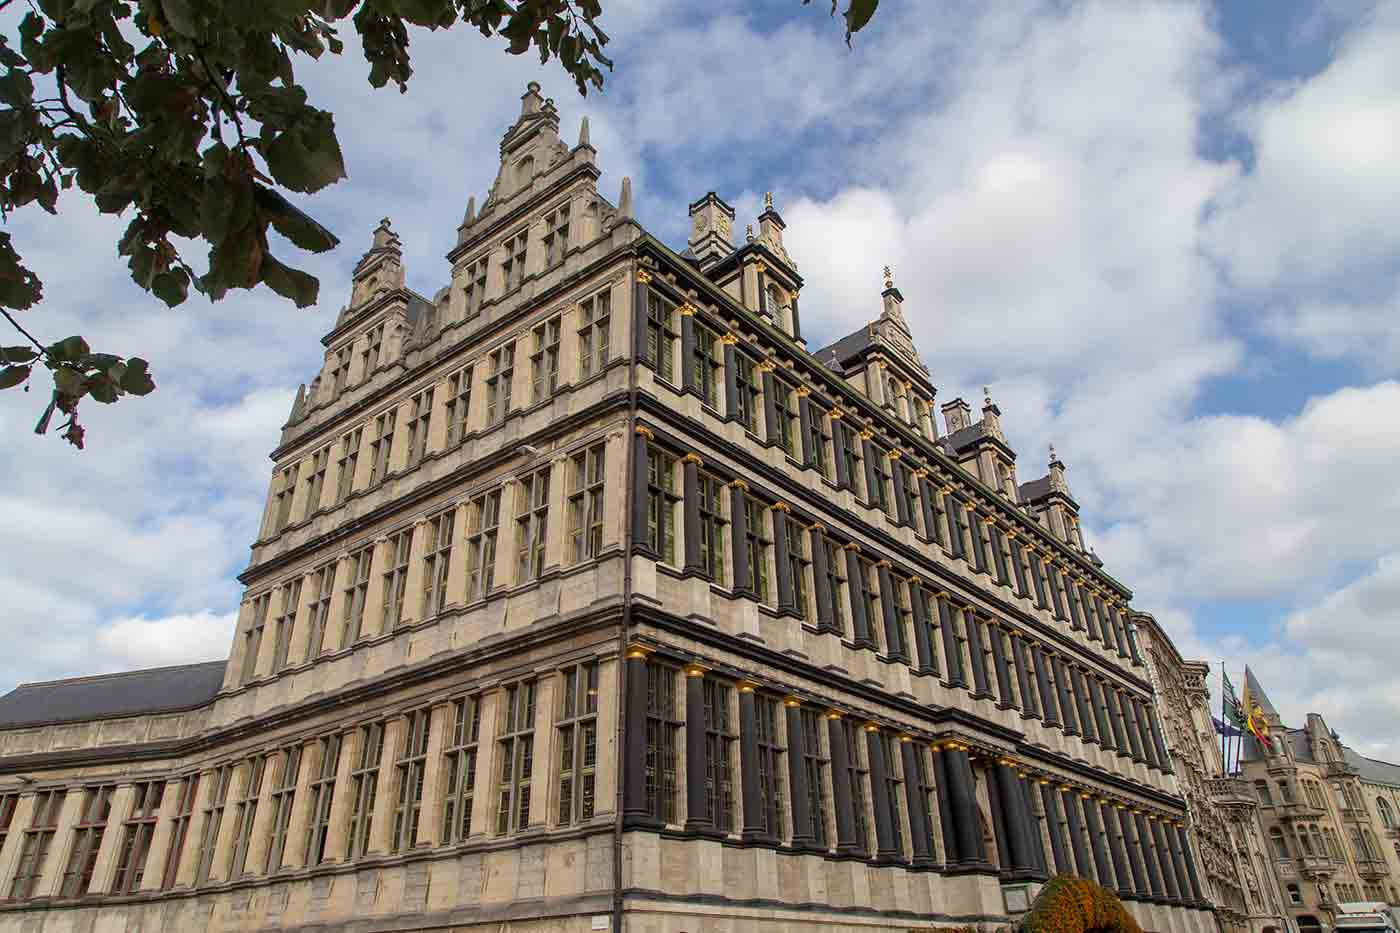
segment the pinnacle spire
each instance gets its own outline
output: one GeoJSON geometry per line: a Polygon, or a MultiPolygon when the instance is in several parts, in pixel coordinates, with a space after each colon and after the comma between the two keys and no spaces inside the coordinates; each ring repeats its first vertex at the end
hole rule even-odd
{"type": "Polygon", "coordinates": [[[625,218],[633,218],[633,203],[632,184],[629,176],[624,176],[621,183],[621,190],[619,200],[619,216],[625,218]]]}
{"type": "Polygon", "coordinates": [[[462,227],[474,223],[476,212],[476,200],[474,195],[469,197],[468,202],[462,223],[462,227]]]}
{"type": "Polygon", "coordinates": [[[1281,717],[1265,693],[1262,687],[1250,668],[1246,664],[1245,671],[1245,689],[1251,701],[1259,706],[1263,711],[1266,717],[1272,718],[1281,722],[1281,717]]]}
{"type": "Polygon", "coordinates": [[[579,134],[576,148],[592,148],[590,140],[590,127],[588,115],[584,115],[581,119],[579,134]]]}

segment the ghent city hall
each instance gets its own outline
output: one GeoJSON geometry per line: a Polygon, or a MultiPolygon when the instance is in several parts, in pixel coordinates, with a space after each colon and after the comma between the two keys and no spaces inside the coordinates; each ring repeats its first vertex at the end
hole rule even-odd
{"type": "Polygon", "coordinates": [[[1077,506],[1053,450],[1042,475],[1021,476],[994,401],[937,403],[890,275],[870,297],[870,323],[824,348],[809,348],[800,328],[798,268],[771,200],[745,235],[734,230],[734,210],[713,192],[690,204],[691,239],[679,254],[637,224],[628,181],[615,204],[602,197],[586,120],[573,148],[560,139],[557,109],[531,84],[500,146],[501,170],[479,210],[470,203],[448,258],[452,281],[430,300],[407,288],[399,239],[386,219],[354,272],[350,299],[324,338],[324,368],[298,395],[276,449],[267,509],[241,581],[246,587],[228,660],[20,686],[0,704],[0,931],[454,930],[782,933],[1011,925],[1050,875],[1073,872],[1113,888],[1146,930],[1199,933],[1218,927],[1194,821],[1177,781],[1130,592],[1084,546],[1077,506]]]}

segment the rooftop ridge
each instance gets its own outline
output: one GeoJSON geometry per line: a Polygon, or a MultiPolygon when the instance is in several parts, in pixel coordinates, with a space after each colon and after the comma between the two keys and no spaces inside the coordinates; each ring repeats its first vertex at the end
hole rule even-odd
{"type": "Polygon", "coordinates": [[[121,671],[102,674],[96,674],[42,681],[22,682],[16,685],[12,693],[23,689],[85,683],[124,677],[218,665],[222,667],[227,666],[227,659],[212,660],[165,666],[121,671]]]}

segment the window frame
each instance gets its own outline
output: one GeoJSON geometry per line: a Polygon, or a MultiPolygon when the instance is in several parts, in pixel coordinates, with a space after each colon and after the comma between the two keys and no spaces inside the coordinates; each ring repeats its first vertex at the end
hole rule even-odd
{"type": "Polygon", "coordinates": [[[596,814],[596,773],[598,761],[597,724],[599,681],[598,662],[589,660],[560,671],[560,694],[556,709],[556,730],[558,758],[556,822],[558,826],[579,825],[591,821],[596,814]]]}
{"type": "Polygon", "coordinates": [[[570,563],[576,564],[596,558],[601,553],[605,510],[606,444],[598,443],[573,453],[568,460],[567,509],[567,528],[570,563]]]}

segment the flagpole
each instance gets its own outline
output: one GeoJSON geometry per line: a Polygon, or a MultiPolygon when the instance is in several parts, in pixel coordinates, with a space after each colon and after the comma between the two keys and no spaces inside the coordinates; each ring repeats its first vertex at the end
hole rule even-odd
{"type": "Polygon", "coordinates": [[[1222,777],[1228,777],[1230,772],[1228,760],[1228,735],[1229,721],[1226,715],[1226,704],[1225,687],[1226,679],[1224,659],[1221,660],[1222,674],[1221,705],[1222,741],[1222,777]]]}

